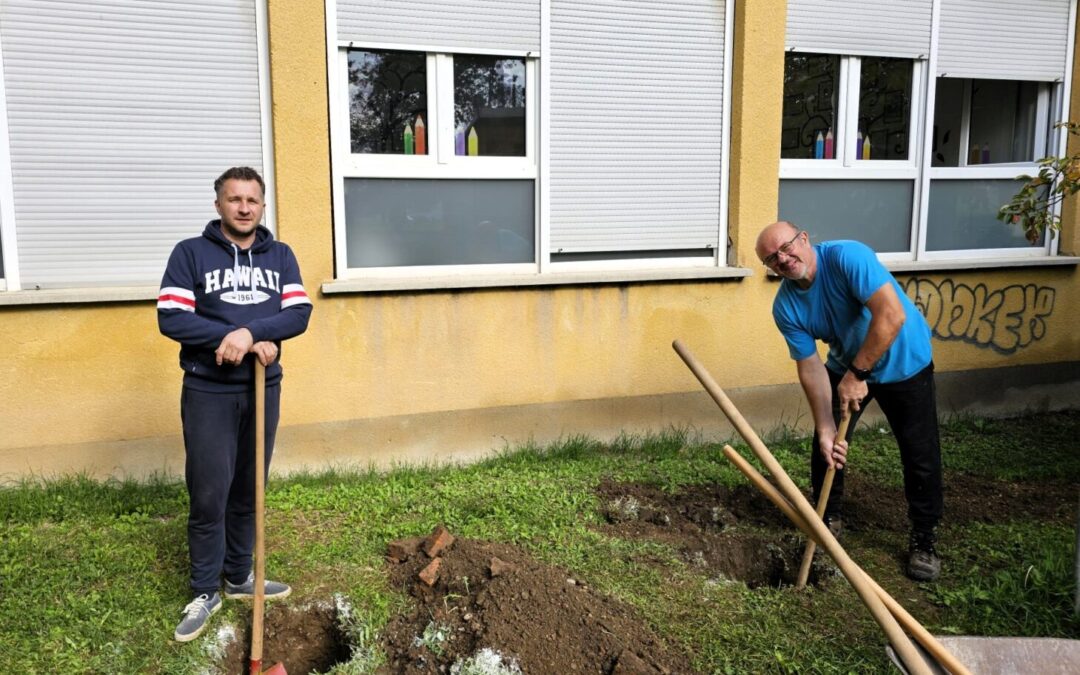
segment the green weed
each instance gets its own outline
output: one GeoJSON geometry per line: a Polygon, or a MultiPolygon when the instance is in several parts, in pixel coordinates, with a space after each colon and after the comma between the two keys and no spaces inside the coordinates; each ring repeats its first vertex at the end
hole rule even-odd
{"type": "MultiPolygon", "coordinates": [[[[352,647],[352,659],[333,670],[338,675],[373,673],[385,662],[379,631],[409,604],[403,592],[388,585],[383,558],[388,540],[425,534],[441,522],[458,536],[515,543],[546,563],[563,566],[593,589],[627,603],[661,635],[689,649],[697,671],[711,673],[889,673],[882,633],[842,578],[826,590],[755,589],[704,574],[672,547],[641,539],[621,539],[605,533],[594,488],[604,479],[646,482],[672,494],[697,484],[745,485],[745,479],[722,457],[720,444],[688,429],[669,429],[654,435],[625,435],[610,443],[574,436],[545,447],[526,443],[470,465],[408,466],[385,472],[349,467],[272,479],[267,490],[268,569],[293,584],[299,600],[337,597],[341,627],[352,647]]],[[[0,644],[4,645],[5,669],[11,672],[180,673],[209,671],[214,665],[215,630],[245,622],[246,607],[227,602],[205,637],[187,646],[169,640],[187,600],[186,490],[176,479],[94,481],[82,475],[51,480],[26,480],[0,488],[0,644]]],[[[904,605],[914,597],[933,631],[969,634],[1080,637],[1080,625],[1072,611],[1074,529],[1060,523],[1040,523],[1019,512],[1005,525],[949,526],[946,573],[938,583],[917,587],[899,581],[895,534],[869,531],[848,538],[844,547],[904,605]]],[[[1074,411],[1001,420],[953,419],[942,426],[946,484],[951,471],[1009,481],[1080,481],[1080,455],[1075,449],[1080,413],[1074,411]]],[[[900,485],[900,463],[892,434],[864,425],[853,440],[851,469],[871,482],[900,485]]],[[[807,487],[810,440],[791,426],[765,435],[776,458],[800,486],[807,487]]],[[[745,445],[732,443],[760,469],[745,445]]]]}

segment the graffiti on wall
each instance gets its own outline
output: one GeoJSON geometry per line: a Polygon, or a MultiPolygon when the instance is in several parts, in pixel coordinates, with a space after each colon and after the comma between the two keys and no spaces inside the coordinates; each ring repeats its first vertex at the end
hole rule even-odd
{"type": "Polygon", "coordinates": [[[1055,300],[1055,288],[1032,284],[1012,285],[992,291],[983,283],[971,286],[947,279],[937,282],[928,279],[910,278],[902,285],[905,292],[925,316],[935,336],[945,340],[959,340],[1004,354],[1010,354],[1044,337],[1047,331],[1046,318],[1052,314],[1055,300]]]}

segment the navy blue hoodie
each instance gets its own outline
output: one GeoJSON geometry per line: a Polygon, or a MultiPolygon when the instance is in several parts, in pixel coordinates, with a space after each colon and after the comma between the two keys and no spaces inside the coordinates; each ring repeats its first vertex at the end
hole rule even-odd
{"type": "MultiPolygon", "coordinates": [[[[241,250],[221,233],[220,219],[208,223],[201,236],[181,241],[173,250],[164,273],[157,305],[158,322],[161,333],[181,343],[180,366],[185,371],[184,386],[201,391],[235,393],[250,389],[254,380],[254,354],[248,354],[240,365],[216,364],[215,351],[224,337],[233,330],[244,326],[250,331],[255,342],[268,341],[280,342],[304,333],[313,307],[303,286],[296,258],[288,245],[275,241],[269,230],[259,224],[254,242],[249,249],[241,250]]],[[[281,363],[276,362],[267,368],[267,384],[273,384],[281,380],[281,363]]]]}

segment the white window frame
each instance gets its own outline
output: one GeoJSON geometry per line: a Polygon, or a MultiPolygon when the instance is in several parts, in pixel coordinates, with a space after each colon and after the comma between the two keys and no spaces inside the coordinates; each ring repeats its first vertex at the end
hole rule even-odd
{"type": "MultiPolygon", "coordinates": [[[[330,123],[335,277],[336,281],[433,277],[487,277],[495,275],[574,275],[579,278],[593,273],[645,271],[649,274],[660,274],[664,270],[704,267],[714,269],[729,267],[729,194],[732,87],[735,0],[726,0],[723,73],[722,136],[718,244],[713,256],[687,257],[631,257],[608,260],[551,262],[549,211],[551,174],[546,150],[550,133],[550,61],[544,56],[550,53],[550,0],[540,0],[540,51],[470,49],[434,44],[406,44],[371,41],[338,40],[336,0],[324,0],[326,31],[330,123]],[[351,154],[347,53],[351,49],[420,52],[430,56],[467,54],[526,58],[527,144],[526,159],[532,162],[529,176],[509,175],[499,171],[499,158],[466,158],[478,161],[467,170],[452,162],[441,165],[438,160],[415,161],[415,156],[351,154]],[[534,262],[517,264],[483,264],[348,268],[347,258],[344,179],[356,177],[409,178],[534,179],[534,262]]],[[[434,123],[438,78],[433,86],[430,64],[428,78],[428,119],[434,123]]],[[[449,157],[453,156],[453,135],[441,129],[438,139],[449,138],[449,157]]],[[[453,121],[452,98],[440,119],[453,121]]],[[[447,152],[432,145],[429,137],[429,155],[447,152]]],[[[452,66],[449,86],[452,93],[452,66]]]]}
{"type": "MultiPolygon", "coordinates": [[[[1057,249],[1056,238],[1047,237],[1044,245],[1015,248],[988,248],[936,251],[928,251],[925,246],[929,227],[928,219],[930,184],[936,180],[1013,180],[1023,174],[1035,174],[1038,170],[1037,160],[1057,151],[1056,147],[1061,147],[1049,128],[1052,102],[1061,98],[1054,93],[1062,88],[1053,83],[1039,82],[1035,118],[1035,135],[1032,161],[968,165],[972,83],[973,78],[964,78],[958,167],[931,167],[931,149],[926,154],[926,165],[920,189],[926,197],[920,215],[916,259],[930,261],[953,260],[974,260],[990,258],[1040,258],[1055,254],[1057,249]]],[[[935,110],[928,109],[927,116],[931,120],[935,110]]],[[[931,84],[936,93],[937,77],[931,84]]],[[[928,139],[927,145],[932,147],[932,139],[928,139]]],[[[931,105],[937,102],[931,98],[931,105]]]]}
{"type": "Polygon", "coordinates": [[[814,179],[819,180],[908,180],[912,182],[914,199],[912,204],[911,235],[908,251],[879,253],[879,258],[885,261],[909,261],[914,259],[915,228],[919,213],[920,194],[919,189],[920,179],[918,158],[921,147],[921,138],[924,133],[924,121],[919,113],[924,107],[924,94],[928,68],[926,60],[900,57],[912,63],[911,99],[908,134],[909,142],[907,160],[859,159],[857,147],[859,94],[861,77],[861,62],[866,56],[840,55],[840,68],[838,86],[836,127],[841,133],[834,133],[834,159],[780,159],[780,180],[814,179]]]}
{"type": "MultiPolygon", "coordinates": [[[[536,274],[540,252],[538,132],[538,63],[533,52],[449,49],[445,47],[338,41],[327,41],[333,47],[327,57],[331,59],[330,110],[333,185],[336,279],[384,277],[393,278],[435,275],[494,274],[536,274]],[[533,214],[534,260],[528,263],[465,264],[348,268],[347,229],[344,189],[345,180],[350,178],[449,179],[489,180],[531,180],[534,184],[533,214]],[[427,86],[428,153],[424,155],[407,155],[352,152],[349,119],[348,53],[350,49],[372,51],[402,51],[425,55],[427,86]],[[525,129],[526,133],[525,156],[455,156],[453,56],[474,54],[524,59],[525,63],[525,129]]],[[[328,35],[336,35],[334,8],[327,7],[328,35]]]]}
{"type": "MultiPolygon", "coordinates": [[[[937,78],[930,75],[936,71],[936,46],[938,25],[935,19],[930,59],[915,59],[912,81],[910,146],[907,160],[858,160],[853,141],[857,136],[859,87],[862,56],[840,55],[836,126],[843,131],[834,135],[835,158],[831,159],[780,159],[780,180],[816,179],[822,180],[913,180],[911,237],[908,251],[878,253],[883,262],[936,261],[1043,258],[1057,254],[1058,236],[1048,237],[1043,246],[1008,248],[987,248],[939,251],[926,251],[930,186],[931,180],[1015,179],[1021,174],[1037,172],[1037,159],[1061,151],[1068,137],[1065,129],[1054,134],[1048,122],[1052,115],[1061,117],[1061,102],[1070,100],[1071,70],[1062,83],[1039,82],[1036,115],[1035,141],[1032,161],[967,166],[967,151],[961,150],[958,167],[931,167],[933,140],[927,130],[934,119],[937,78]]],[[[965,150],[969,139],[971,78],[965,78],[960,145],[965,150]]],[[[1070,38],[1066,62],[1072,64],[1073,46],[1070,38]]],[[[1075,1],[1071,16],[1075,19],[1075,1]]]]}

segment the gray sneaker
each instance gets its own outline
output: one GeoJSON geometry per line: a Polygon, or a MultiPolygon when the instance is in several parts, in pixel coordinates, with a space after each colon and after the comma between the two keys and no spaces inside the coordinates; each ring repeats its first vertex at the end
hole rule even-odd
{"type": "Polygon", "coordinates": [[[826,517],[825,521],[826,525],[834,537],[839,541],[841,539],[843,532],[843,522],[841,516],[835,516],[831,517],[826,517]]]}
{"type": "MultiPolygon", "coordinates": [[[[240,584],[233,584],[226,579],[224,585],[224,597],[230,599],[252,599],[254,596],[254,573],[250,572],[246,580],[240,584]]],[[[264,595],[265,599],[278,599],[287,597],[291,592],[291,587],[283,583],[269,580],[265,580],[264,585],[264,595]]]]}
{"type": "Polygon", "coordinates": [[[209,617],[221,608],[221,598],[216,591],[212,595],[202,594],[194,598],[183,610],[184,617],[175,630],[174,635],[175,641],[183,643],[193,640],[199,636],[205,628],[209,617]]]}
{"type": "Polygon", "coordinates": [[[910,536],[909,549],[909,559],[906,571],[908,577],[919,582],[926,582],[935,581],[940,575],[942,562],[935,549],[936,539],[934,533],[917,532],[913,531],[910,536]]]}

